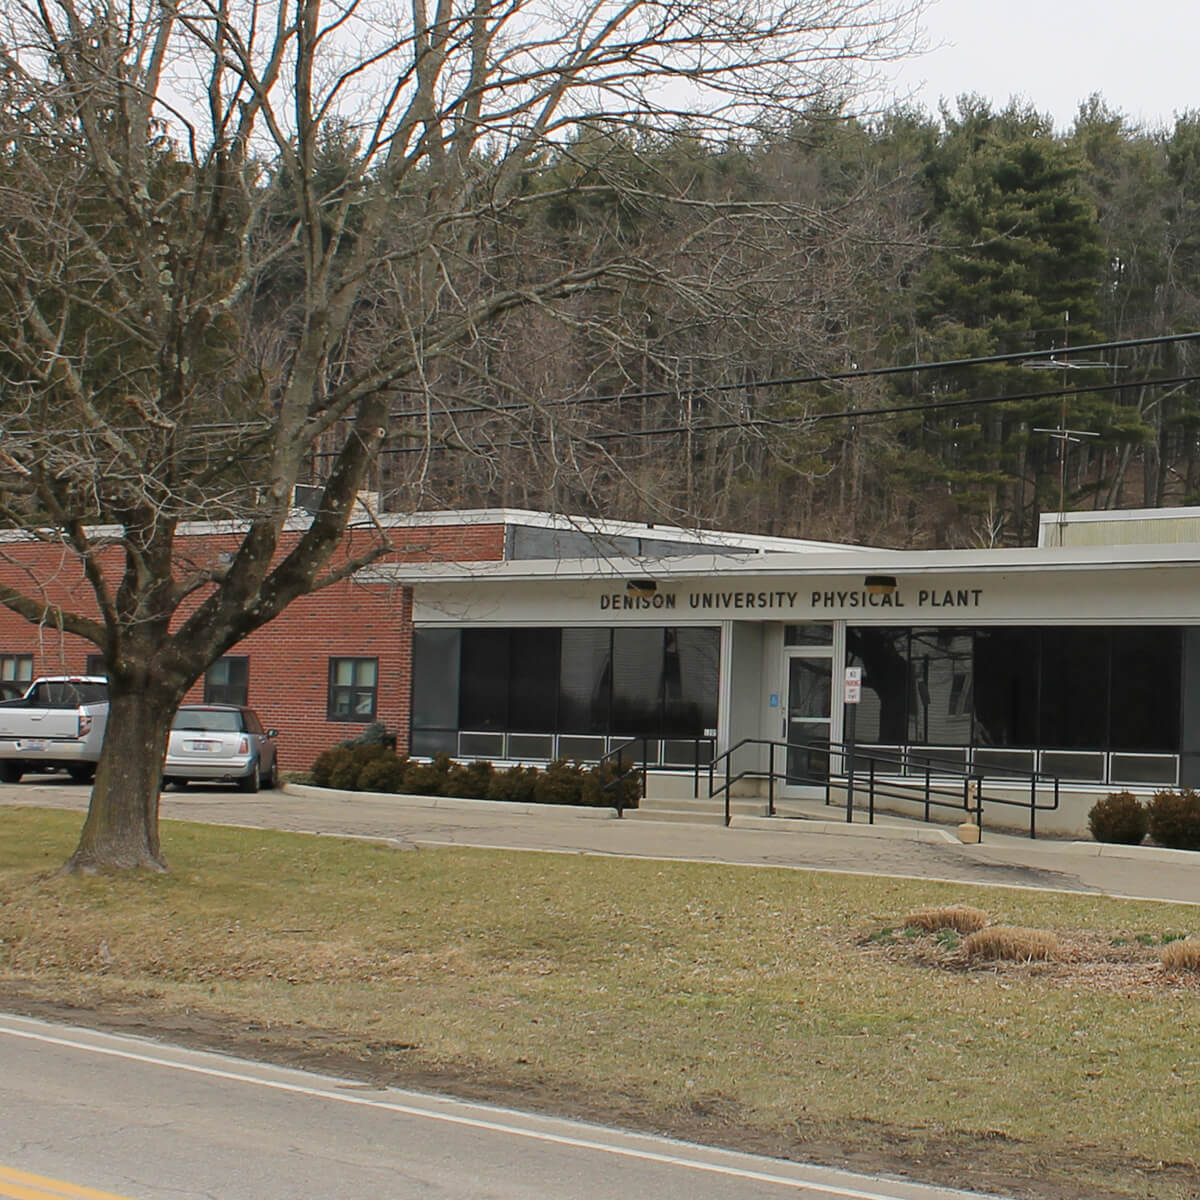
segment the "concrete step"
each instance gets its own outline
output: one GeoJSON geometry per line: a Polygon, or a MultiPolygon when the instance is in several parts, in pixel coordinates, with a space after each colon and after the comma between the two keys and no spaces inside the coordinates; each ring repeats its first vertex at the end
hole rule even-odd
{"type": "Polygon", "coordinates": [[[706,825],[724,825],[724,810],[703,812],[695,810],[676,810],[665,808],[644,809],[644,808],[624,810],[624,819],[631,820],[684,823],[706,825]]]}
{"type": "MultiPolygon", "coordinates": [[[[633,811],[641,813],[644,819],[703,820],[711,818],[723,823],[724,817],[724,803],[723,799],[660,797],[650,796],[642,799],[639,808],[633,811]]],[[[748,816],[764,816],[767,811],[766,801],[758,798],[735,798],[731,803],[731,815],[748,816]]]]}

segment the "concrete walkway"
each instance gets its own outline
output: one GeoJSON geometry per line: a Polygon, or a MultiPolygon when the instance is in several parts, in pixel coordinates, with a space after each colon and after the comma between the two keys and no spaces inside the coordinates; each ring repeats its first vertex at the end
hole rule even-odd
{"type": "MultiPolygon", "coordinates": [[[[564,853],[597,854],[849,872],[1090,893],[1200,905],[1200,853],[1142,847],[1130,848],[1046,839],[1037,841],[986,832],[982,845],[963,845],[945,828],[888,816],[873,826],[841,820],[738,817],[730,827],[672,821],[618,819],[612,810],[567,809],[473,801],[336,792],[290,784],[281,790],[253,795],[192,788],[162,794],[162,818],[385,840],[401,846],[471,846],[564,853]]],[[[0,786],[0,803],[85,810],[90,789],[48,778],[0,786]]]]}

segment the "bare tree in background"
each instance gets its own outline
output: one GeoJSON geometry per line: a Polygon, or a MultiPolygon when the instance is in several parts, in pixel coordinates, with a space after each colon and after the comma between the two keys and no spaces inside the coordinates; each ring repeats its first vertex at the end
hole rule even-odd
{"type": "Polygon", "coordinates": [[[520,256],[523,213],[546,192],[530,183],[562,147],[595,122],[645,135],[689,122],[698,136],[728,136],[851,86],[857,72],[904,49],[920,0],[709,0],[557,4],[549,0],[418,0],[402,10],[363,0],[131,0],[12,0],[0,31],[0,522],[64,549],[86,578],[94,603],[70,610],[7,572],[0,601],[30,620],[88,638],[103,652],[112,691],[109,728],[82,837],[69,867],[165,867],[156,827],[160,770],[171,718],[187,689],[211,662],[300,597],[388,551],[383,533],[361,528],[346,546],[354,502],[387,431],[390,397],[402,390],[419,396],[436,366],[510,314],[655,277],[655,265],[624,256],[616,243],[582,263],[542,255],[523,272],[480,273],[479,241],[502,227],[511,253],[520,256]],[[182,521],[228,519],[233,547],[210,561],[186,557],[178,538],[182,521]],[[316,446],[327,453],[318,511],[295,530],[290,500],[316,446]]]}

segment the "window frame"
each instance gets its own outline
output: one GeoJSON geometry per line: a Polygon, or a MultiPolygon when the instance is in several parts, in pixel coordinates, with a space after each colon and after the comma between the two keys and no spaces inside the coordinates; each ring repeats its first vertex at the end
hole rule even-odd
{"type": "Polygon", "coordinates": [[[228,704],[246,708],[249,702],[249,655],[224,655],[209,665],[204,674],[203,691],[203,704],[228,704]],[[231,681],[216,685],[211,682],[210,675],[214,668],[223,663],[232,666],[239,664],[244,668],[240,694],[233,695],[227,690],[237,686],[237,682],[231,681]],[[213,687],[224,689],[218,693],[214,693],[213,687]]]}
{"type": "Polygon", "coordinates": [[[339,655],[329,657],[328,664],[327,704],[326,720],[331,723],[348,724],[369,724],[377,721],[379,678],[379,658],[370,656],[339,655]],[[354,682],[347,684],[337,684],[338,664],[352,662],[354,682]],[[368,662],[373,667],[373,683],[368,687],[359,682],[359,669],[368,662]],[[356,709],[355,696],[366,693],[370,695],[370,712],[361,712],[356,709]],[[348,712],[337,711],[336,698],[345,693],[349,696],[348,712]]]}
{"type": "Polygon", "coordinates": [[[34,657],[32,653],[10,652],[0,653],[0,681],[24,684],[28,686],[33,680],[34,657]],[[22,664],[27,664],[28,668],[27,674],[22,674],[22,664]]]}

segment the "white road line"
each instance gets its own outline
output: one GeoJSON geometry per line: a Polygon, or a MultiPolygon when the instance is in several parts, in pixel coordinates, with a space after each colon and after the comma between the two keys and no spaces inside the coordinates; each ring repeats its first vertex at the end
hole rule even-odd
{"type": "MultiPolygon", "coordinates": [[[[903,1200],[894,1193],[883,1193],[800,1179],[726,1164],[711,1163],[684,1155],[618,1145],[454,1113],[433,1111],[412,1105],[253,1075],[206,1065],[176,1061],[123,1048],[99,1046],[67,1037],[11,1027],[0,1022],[0,1034],[23,1040],[62,1047],[216,1079],[255,1086],[286,1093],[387,1111],[407,1116],[617,1156],[811,1192],[844,1200],[903,1200]]],[[[970,1193],[971,1200],[987,1200],[978,1193],[970,1193]]],[[[942,1190],[944,1196],[969,1194],[942,1190]]]]}

